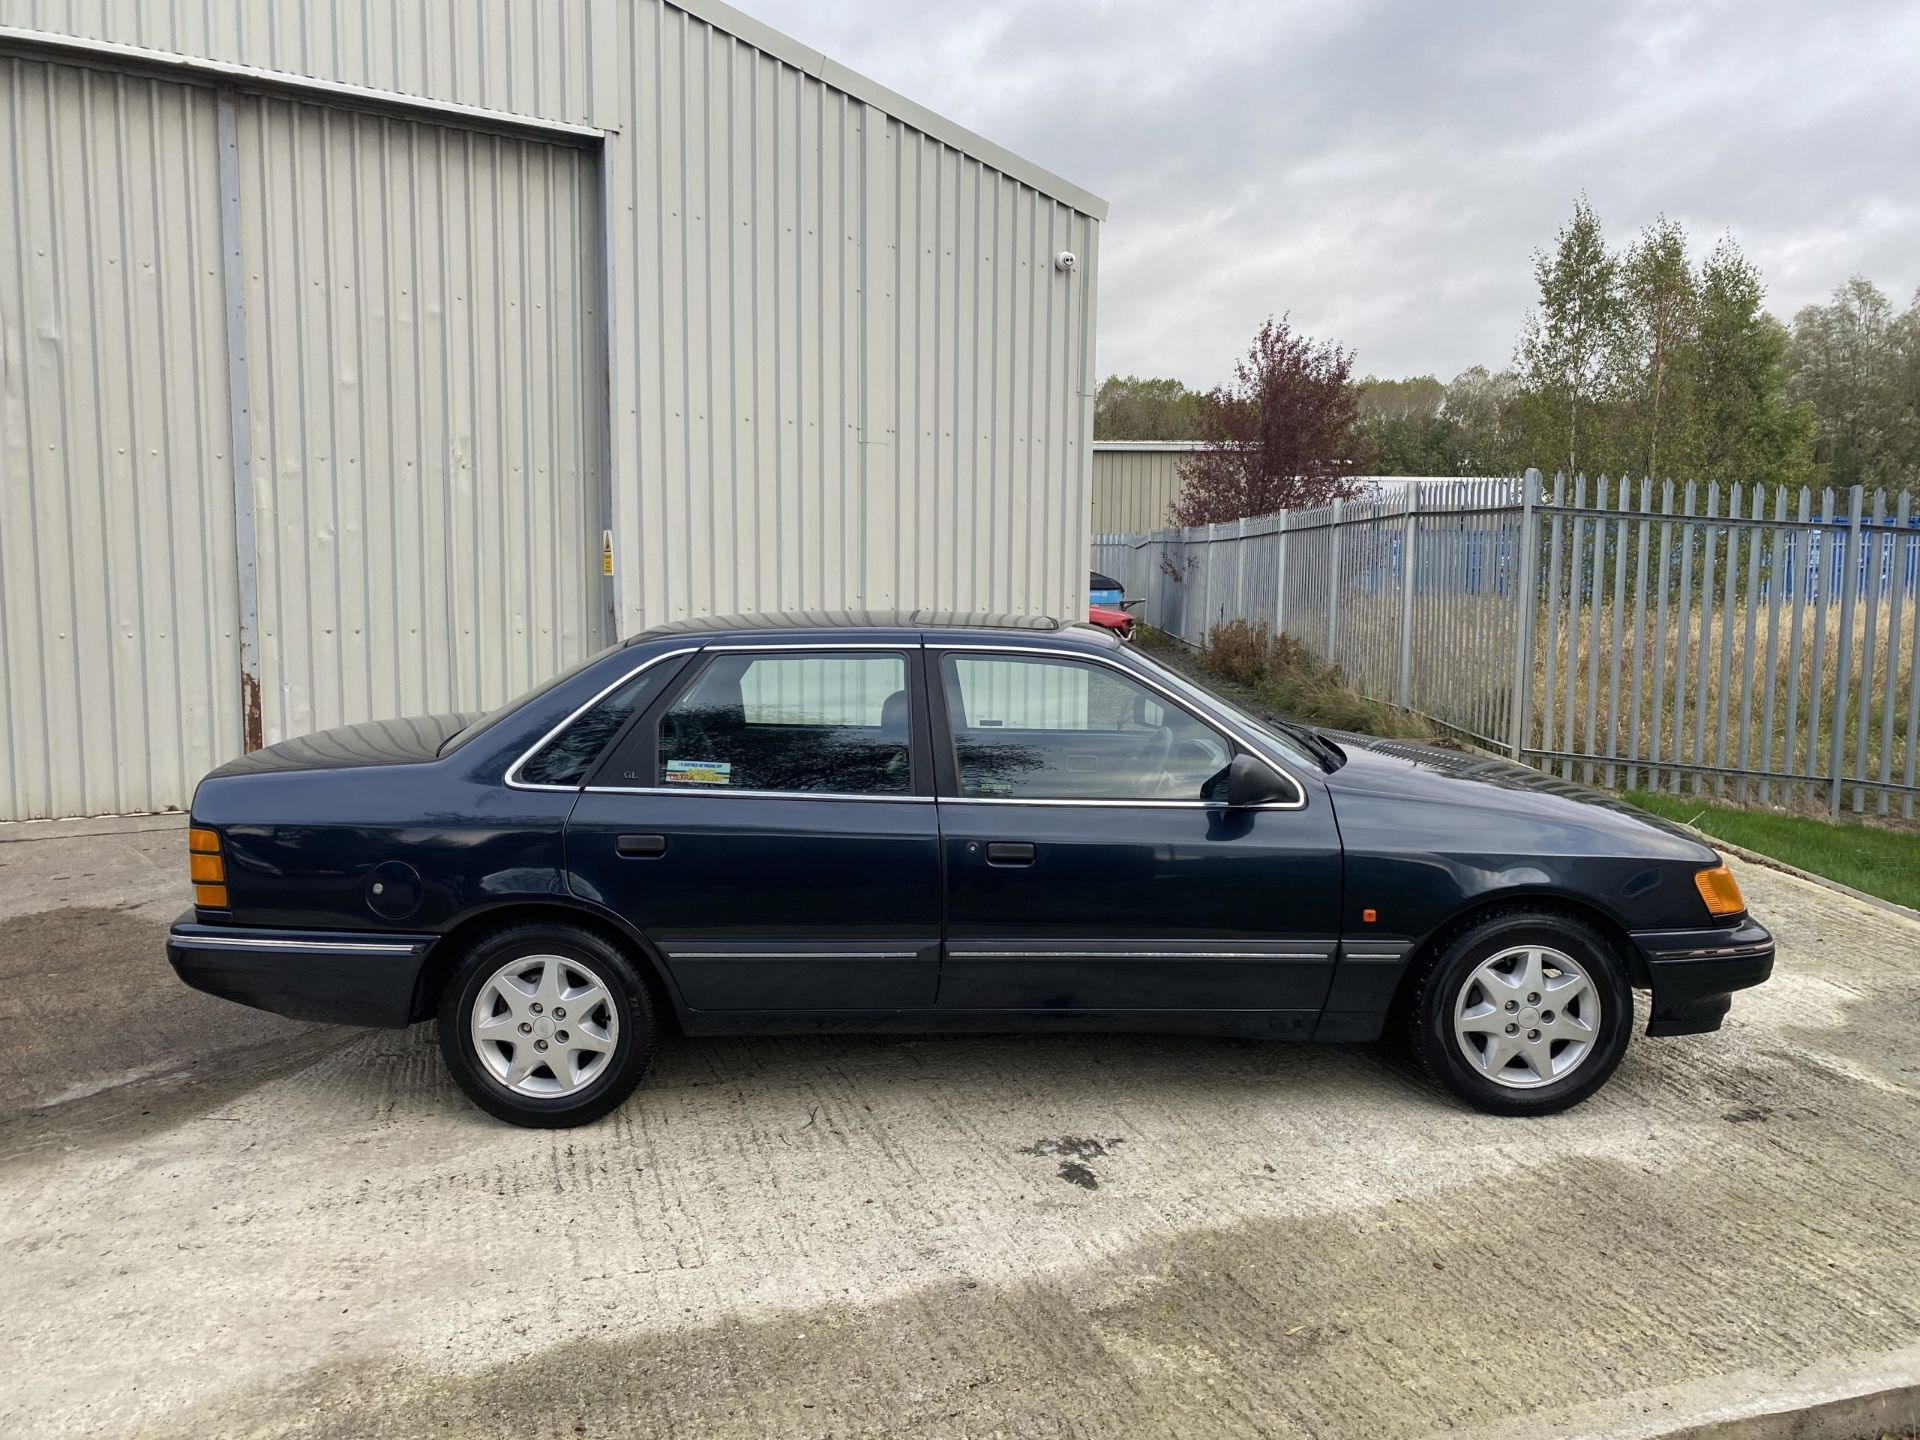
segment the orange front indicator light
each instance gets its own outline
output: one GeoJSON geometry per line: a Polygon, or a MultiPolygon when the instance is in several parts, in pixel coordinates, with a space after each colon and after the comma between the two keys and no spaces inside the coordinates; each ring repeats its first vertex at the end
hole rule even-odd
{"type": "Polygon", "coordinates": [[[226,909],[229,905],[224,873],[224,863],[217,832],[196,827],[189,830],[190,877],[193,883],[195,906],[206,909],[226,909]]]}
{"type": "Polygon", "coordinates": [[[1716,918],[1723,918],[1743,913],[1746,908],[1739,886],[1730,869],[1723,864],[1698,871],[1694,877],[1696,886],[1710,914],[1716,918]]]}

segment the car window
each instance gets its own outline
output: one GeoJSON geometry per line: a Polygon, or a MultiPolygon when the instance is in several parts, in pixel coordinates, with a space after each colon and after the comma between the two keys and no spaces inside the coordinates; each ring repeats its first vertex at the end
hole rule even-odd
{"type": "Polygon", "coordinates": [[[1178,672],[1136,649],[1131,657],[1134,663],[1145,667],[1167,688],[1177,693],[1200,701],[1203,709],[1209,704],[1226,713],[1229,723],[1251,732],[1259,739],[1294,761],[1325,770],[1325,764],[1294,739],[1222,696],[1197,684],[1178,672]]]}
{"type": "Polygon", "coordinates": [[[992,799],[1035,799],[1223,801],[1232,748],[1222,736],[1177,705],[1110,667],[1067,658],[949,654],[943,657],[943,678],[961,796],[992,799]]]}
{"type": "Polygon", "coordinates": [[[578,675],[621,648],[623,642],[617,642],[594,653],[578,664],[536,686],[503,705],[480,716],[443,741],[436,754],[444,756],[461,747],[475,736],[578,675]]]}
{"type": "Polygon", "coordinates": [[[832,653],[810,654],[729,654],[714,658],[660,719],[656,784],[672,789],[780,791],[852,794],[904,794],[912,788],[907,661],[900,653],[832,653]]]}
{"type": "Polygon", "coordinates": [[[574,787],[582,785],[597,759],[632,716],[645,708],[682,667],[670,659],[652,665],[625,681],[572,723],[522,765],[514,779],[525,784],[574,787]]]}

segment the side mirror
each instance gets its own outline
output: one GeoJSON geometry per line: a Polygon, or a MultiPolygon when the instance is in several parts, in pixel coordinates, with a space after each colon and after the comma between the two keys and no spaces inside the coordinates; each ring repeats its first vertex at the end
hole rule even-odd
{"type": "Polygon", "coordinates": [[[1265,763],[1250,754],[1243,752],[1234,757],[1228,770],[1227,805],[1238,808],[1295,800],[1296,796],[1293,786],[1265,763]]]}

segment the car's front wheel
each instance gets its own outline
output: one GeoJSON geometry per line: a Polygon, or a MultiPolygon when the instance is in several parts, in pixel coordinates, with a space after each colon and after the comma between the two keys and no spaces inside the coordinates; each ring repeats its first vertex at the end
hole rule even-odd
{"type": "Polygon", "coordinates": [[[1429,1074],[1478,1109],[1502,1115],[1538,1115],[1566,1109],[1600,1089],[1621,1061],[1630,1035],[1633,1013],[1630,981],[1618,954],[1602,935],[1577,920],[1551,912],[1518,908],[1487,916],[1444,939],[1413,1000],[1409,1015],[1414,1051],[1429,1074]]]}
{"type": "Polygon", "coordinates": [[[587,1123],[608,1113],[627,1098],[651,1064],[656,1049],[656,1021],[645,985],[621,950],[591,931],[563,924],[510,924],[479,937],[442,987],[438,1016],[440,1048],[453,1077],[478,1106],[499,1118],[528,1127],[563,1127],[587,1123]]]}

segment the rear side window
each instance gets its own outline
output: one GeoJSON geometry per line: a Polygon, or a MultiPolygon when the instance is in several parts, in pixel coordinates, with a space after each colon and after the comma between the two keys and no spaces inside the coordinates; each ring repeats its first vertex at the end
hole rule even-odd
{"type": "Polygon", "coordinates": [[[649,703],[682,667],[670,660],[657,663],[628,679],[550,741],[521,767],[516,779],[525,784],[575,788],[583,784],[596,761],[629,720],[649,703]]]}
{"type": "Polygon", "coordinates": [[[731,654],[716,657],[660,719],[656,784],[670,789],[783,791],[848,794],[906,794],[912,787],[907,663],[899,653],[833,653],[793,655],[731,654]]]}
{"type": "Polygon", "coordinates": [[[466,744],[472,738],[573,678],[621,648],[622,642],[616,642],[589,656],[578,664],[542,683],[505,704],[476,718],[441,744],[437,753],[444,756],[466,744]]]}

